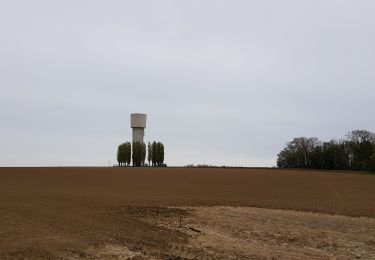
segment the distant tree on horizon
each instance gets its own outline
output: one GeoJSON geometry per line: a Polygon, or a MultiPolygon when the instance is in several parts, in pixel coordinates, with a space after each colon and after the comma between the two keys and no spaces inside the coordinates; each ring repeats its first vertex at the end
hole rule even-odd
{"type": "Polygon", "coordinates": [[[154,140],[151,146],[152,156],[151,160],[152,158],[152,166],[156,166],[157,162],[158,153],[157,152],[157,144],[154,140]]]}
{"type": "Polygon", "coordinates": [[[117,160],[120,167],[125,166],[130,164],[131,160],[131,146],[130,142],[126,142],[124,143],[123,143],[118,146],[117,155],[117,160]]]}
{"type": "Polygon", "coordinates": [[[146,145],[142,142],[133,142],[132,156],[133,162],[133,166],[137,167],[141,167],[145,165],[144,164],[146,157],[146,145]]]}
{"type": "Polygon", "coordinates": [[[122,145],[121,143],[118,147],[117,154],[117,160],[120,167],[121,167],[122,161],[122,145]]]}
{"type": "Polygon", "coordinates": [[[127,165],[129,166],[131,162],[131,158],[132,150],[131,144],[130,142],[126,142],[125,146],[126,152],[125,158],[124,158],[127,165]]]}
{"type": "Polygon", "coordinates": [[[148,165],[151,166],[152,159],[153,155],[152,154],[152,149],[151,144],[152,143],[148,142],[147,153],[148,154],[147,157],[148,161],[148,165]]]}
{"type": "Polygon", "coordinates": [[[161,143],[159,143],[159,166],[162,166],[164,163],[164,145],[161,143]]]}
{"type": "Polygon", "coordinates": [[[370,158],[371,167],[374,171],[375,169],[375,145],[374,143],[373,148],[372,154],[370,158]]]}
{"type": "Polygon", "coordinates": [[[142,148],[141,153],[142,151],[141,156],[141,166],[145,166],[146,154],[146,145],[145,143],[141,143],[142,146],[140,147],[142,148]]]}
{"type": "Polygon", "coordinates": [[[356,131],[349,132],[346,136],[348,139],[351,154],[351,166],[353,170],[365,170],[370,163],[370,158],[373,152],[373,146],[375,143],[375,134],[365,130],[354,130],[356,131]]]}
{"type": "Polygon", "coordinates": [[[139,144],[141,143],[138,142],[133,142],[132,145],[132,159],[133,167],[139,167],[141,163],[140,158],[140,148],[139,144]]]}

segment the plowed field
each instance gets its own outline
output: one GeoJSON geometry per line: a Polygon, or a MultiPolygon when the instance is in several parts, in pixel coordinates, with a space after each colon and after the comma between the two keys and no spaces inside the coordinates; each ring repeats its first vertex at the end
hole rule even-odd
{"type": "Polygon", "coordinates": [[[220,259],[305,258],[330,258],[336,256],[347,258],[375,258],[375,175],[343,172],[266,169],[196,168],[62,168],[0,168],[0,259],[188,259],[220,259]]]}

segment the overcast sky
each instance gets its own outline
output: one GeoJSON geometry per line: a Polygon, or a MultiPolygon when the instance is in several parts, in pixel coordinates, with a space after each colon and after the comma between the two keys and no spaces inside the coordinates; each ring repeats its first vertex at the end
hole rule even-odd
{"type": "Polygon", "coordinates": [[[166,148],[166,161],[167,165],[205,164],[244,166],[273,166],[278,152],[283,148],[286,142],[297,136],[316,136],[323,140],[343,137],[348,131],[356,129],[375,130],[375,0],[255,1],[99,1],[87,0],[35,1],[0,0],[0,166],[108,165],[109,161],[115,164],[117,144],[131,139],[130,112],[148,113],[145,141],[161,140],[166,148]]]}

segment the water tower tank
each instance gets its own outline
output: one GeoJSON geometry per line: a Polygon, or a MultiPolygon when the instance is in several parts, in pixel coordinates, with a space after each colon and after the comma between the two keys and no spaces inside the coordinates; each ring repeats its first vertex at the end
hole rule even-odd
{"type": "Polygon", "coordinates": [[[133,142],[144,142],[144,129],[146,128],[146,124],[147,116],[146,114],[134,113],[135,114],[131,114],[131,126],[133,134],[133,142]]]}

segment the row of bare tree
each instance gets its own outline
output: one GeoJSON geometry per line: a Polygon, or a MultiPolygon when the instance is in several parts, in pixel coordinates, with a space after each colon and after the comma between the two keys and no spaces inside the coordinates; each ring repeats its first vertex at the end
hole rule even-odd
{"type": "Polygon", "coordinates": [[[278,154],[277,163],[278,167],[289,168],[302,168],[321,169],[344,170],[363,170],[361,171],[375,170],[375,134],[365,130],[356,130],[348,133],[343,139],[324,142],[315,137],[308,138],[304,137],[295,138],[290,142],[288,142],[285,148],[278,154]]]}

